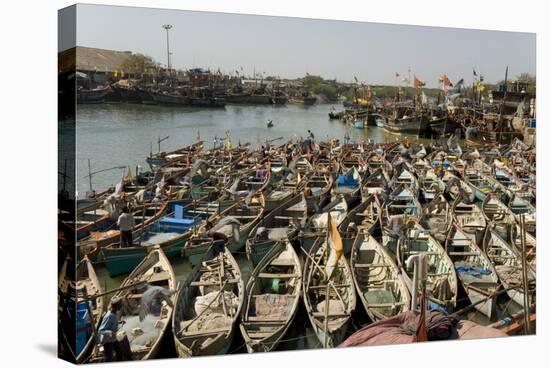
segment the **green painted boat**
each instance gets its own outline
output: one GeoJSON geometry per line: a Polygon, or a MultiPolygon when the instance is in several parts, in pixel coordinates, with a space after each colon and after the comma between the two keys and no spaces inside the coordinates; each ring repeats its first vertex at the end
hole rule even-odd
{"type": "MultiPolygon", "coordinates": [[[[227,242],[226,247],[232,252],[237,252],[242,249],[250,232],[263,215],[264,211],[264,198],[261,192],[251,197],[249,204],[243,202],[239,202],[225,209],[209,220],[198,229],[196,237],[201,238],[209,237],[215,232],[223,234],[227,237],[227,242]],[[236,240],[233,231],[233,225],[229,223],[219,227],[220,221],[225,218],[226,219],[231,218],[239,222],[238,229],[238,236],[236,240]]],[[[184,247],[184,255],[188,258],[192,265],[198,264],[208,249],[209,245],[207,242],[190,241],[184,247]]]]}
{"type": "Polygon", "coordinates": [[[367,234],[371,234],[380,226],[381,207],[377,195],[371,194],[365,198],[365,200],[347,214],[338,227],[342,239],[344,250],[344,254],[349,255],[351,251],[356,237],[358,233],[367,234]]]}
{"type": "Polygon", "coordinates": [[[252,230],[246,244],[246,251],[248,259],[254,266],[258,265],[261,260],[278,241],[286,241],[295,242],[300,230],[305,224],[307,213],[307,204],[303,193],[294,196],[277,208],[272,211],[260,221],[256,225],[252,230]]]}
{"type": "Polygon", "coordinates": [[[107,246],[102,251],[106,267],[111,277],[130,272],[141,262],[154,246],[158,244],[168,258],[182,257],[184,245],[191,236],[194,230],[209,218],[216,215],[219,211],[218,203],[210,201],[205,197],[202,201],[187,200],[171,202],[168,215],[164,216],[140,232],[134,232],[133,239],[134,246],[122,248],[117,244],[107,246]]]}

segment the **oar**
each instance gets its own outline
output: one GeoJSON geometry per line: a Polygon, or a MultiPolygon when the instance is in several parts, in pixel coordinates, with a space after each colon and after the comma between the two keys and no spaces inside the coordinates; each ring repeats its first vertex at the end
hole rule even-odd
{"type": "Polygon", "coordinates": [[[114,289],[98,294],[80,299],[77,303],[82,303],[99,298],[100,297],[115,293],[119,291],[126,290],[139,285],[147,283],[147,281],[140,281],[135,283],[134,283],[114,289]]]}

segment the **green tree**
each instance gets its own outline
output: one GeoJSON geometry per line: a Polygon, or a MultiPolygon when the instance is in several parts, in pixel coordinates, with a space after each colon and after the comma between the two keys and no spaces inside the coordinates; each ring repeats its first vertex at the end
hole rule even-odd
{"type": "Polygon", "coordinates": [[[125,61],[121,63],[120,68],[122,70],[126,73],[135,74],[142,74],[149,73],[157,69],[158,64],[154,61],[152,57],[138,53],[130,55],[125,61]]]}

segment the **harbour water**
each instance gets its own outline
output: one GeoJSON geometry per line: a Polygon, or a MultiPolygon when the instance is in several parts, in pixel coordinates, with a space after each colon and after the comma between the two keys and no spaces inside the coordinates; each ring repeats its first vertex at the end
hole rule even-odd
{"type": "MultiPolygon", "coordinates": [[[[386,133],[381,128],[369,126],[365,129],[357,129],[328,118],[328,113],[334,105],[324,104],[310,106],[290,105],[283,106],[263,105],[229,105],[221,109],[203,109],[133,104],[99,104],[97,105],[78,105],[77,114],[77,145],[78,159],[77,164],[78,192],[81,199],[89,188],[89,182],[85,177],[88,173],[88,159],[91,159],[91,172],[118,166],[129,166],[134,171],[137,164],[148,170],[145,159],[152,147],[153,153],[158,151],[157,139],[169,136],[161,145],[161,151],[169,151],[196,142],[198,134],[207,142],[206,146],[213,146],[215,137],[225,138],[226,130],[230,132],[234,146],[239,142],[255,144],[282,137],[286,139],[306,137],[308,129],[314,133],[316,139],[335,137],[343,140],[347,132],[350,138],[357,141],[371,139],[377,142],[396,140],[397,136],[386,133]],[[267,120],[272,118],[274,126],[267,128],[267,120]]],[[[101,190],[120,181],[124,170],[112,170],[93,175],[93,189],[101,190]]],[[[276,140],[272,144],[282,144],[283,140],[276,140]]],[[[341,104],[337,109],[342,110],[341,104]]],[[[413,141],[418,138],[410,137],[413,141]]]]}
{"type": "MultiPolygon", "coordinates": [[[[383,129],[369,126],[365,129],[357,129],[327,118],[332,105],[324,104],[305,107],[294,105],[280,106],[227,106],[223,109],[197,109],[128,104],[101,104],[97,105],[78,105],[77,117],[77,187],[80,199],[89,188],[88,173],[88,159],[90,159],[92,172],[114,167],[131,167],[133,172],[137,165],[148,171],[145,159],[150,150],[158,152],[157,139],[169,136],[161,145],[161,151],[168,151],[196,142],[198,135],[207,142],[206,146],[213,146],[215,137],[226,137],[226,131],[230,131],[233,144],[249,142],[253,145],[281,137],[285,139],[306,137],[309,129],[314,133],[316,139],[335,137],[343,140],[346,135],[356,141],[372,139],[376,143],[405,138],[385,133],[383,129]],[[271,129],[267,127],[267,120],[272,118],[274,125],[271,129]]],[[[291,350],[321,347],[311,328],[302,305],[292,326],[277,350],[291,350]]],[[[127,169],[116,169],[93,175],[93,188],[100,191],[118,182],[127,169]]],[[[104,288],[108,290],[118,287],[126,275],[111,278],[104,267],[98,266],[96,270],[104,288]]],[[[183,282],[191,270],[190,262],[182,258],[171,261],[179,282],[183,282]]],[[[171,334],[166,334],[159,357],[174,357],[175,353],[171,334]]],[[[359,306],[347,333],[351,333],[366,323],[365,312],[359,306]]],[[[244,253],[235,255],[246,283],[251,270],[250,266],[244,253]]],[[[246,351],[242,337],[237,333],[229,352],[240,353],[246,351]]],[[[505,316],[515,312],[519,307],[505,298],[501,305],[506,308],[505,316]]],[[[466,317],[485,325],[491,323],[478,313],[472,313],[466,317]]],[[[283,140],[276,140],[273,144],[281,144],[283,140]]],[[[416,141],[417,137],[407,137],[412,141],[416,141]]]]}

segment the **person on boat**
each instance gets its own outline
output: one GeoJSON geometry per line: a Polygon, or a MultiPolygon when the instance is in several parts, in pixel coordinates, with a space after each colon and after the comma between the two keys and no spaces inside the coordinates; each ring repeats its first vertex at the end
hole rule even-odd
{"type": "Polygon", "coordinates": [[[313,133],[309,130],[308,131],[308,138],[312,140],[313,142],[314,138],[315,138],[313,133]]]}
{"type": "Polygon", "coordinates": [[[156,189],[155,190],[155,196],[152,201],[155,202],[160,202],[164,201],[168,198],[163,189],[160,185],[157,185],[156,189]]]}
{"type": "Polygon", "coordinates": [[[108,311],[103,317],[98,331],[99,339],[99,343],[102,347],[103,345],[105,361],[110,362],[115,360],[114,354],[117,341],[116,335],[118,330],[119,323],[117,313],[122,309],[122,300],[117,297],[113,297],[110,302],[108,311]]]}
{"type": "Polygon", "coordinates": [[[151,285],[147,283],[143,283],[138,285],[134,288],[134,292],[142,294],[141,301],[139,305],[139,319],[141,323],[148,314],[159,315],[162,311],[162,307],[160,307],[163,300],[168,305],[173,308],[174,305],[171,299],[175,291],[161,286],[151,285]]]}
{"type": "Polygon", "coordinates": [[[132,213],[130,212],[128,206],[123,206],[122,213],[119,217],[117,221],[117,225],[119,226],[120,234],[120,246],[124,248],[125,247],[132,247],[133,243],[132,234],[132,229],[134,228],[135,224],[134,218],[132,213]]]}

